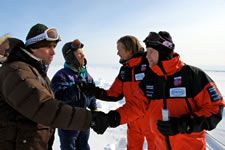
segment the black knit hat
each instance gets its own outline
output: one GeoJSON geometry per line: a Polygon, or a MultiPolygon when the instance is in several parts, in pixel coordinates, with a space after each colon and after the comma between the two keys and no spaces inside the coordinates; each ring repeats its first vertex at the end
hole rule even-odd
{"type": "Polygon", "coordinates": [[[80,63],[79,62],[75,56],[73,52],[80,48],[83,48],[84,44],[79,41],[81,40],[77,39],[71,42],[69,42],[65,44],[64,45],[62,49],[62,52],[65,60],[67,64],[71,65],[76,68],[79,68],[80,67],[80,63]]]}
{"type": "Polygon", "coordinates": [[[150,32],[148,36],[147,36],[143,42],[145,43],[147,49],[149,47],[153,48],[159,52],[159,61],[171,59],[173,55],[173,50],[174,52],[175,45],[172,40],[172,38],[168,32],[164,31],[161,31],[157,33],[155,32],[150,32]]]}
{"type": "MultiPolygon", "coordinates": [[[[28,33],[26,37],[26,41],[32,38],[45,32],[48,28],[46,25],[38,23],[38,24],[35,25],[31,27],[31,28],[28,33]]],[[[27,48],[38,48],[47,46],[52,45],[57,43],[60,39],[55,41],[50,41],[44,40],[37,42],[33,44],[27,45],[27,48]]]]}
{"type": "Polygon", "coordinates": [[[31,27],[31,28],[27,35],[26,40],[27,40],[36,36],[42,33],[45,33],[43,32],[49,28],[46,26],[46,25],[38,23],[38,24],[35,25],[31,27]]]}

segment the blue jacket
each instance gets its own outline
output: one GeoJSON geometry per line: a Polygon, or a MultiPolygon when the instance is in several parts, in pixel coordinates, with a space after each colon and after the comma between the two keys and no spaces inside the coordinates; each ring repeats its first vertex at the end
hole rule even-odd
{"type": "Polygon", "coordinates": [[[78,85],[79,82],[83,81],[91,83],[94,83],[93,79],[88,73],[86,69],[83,70],[80,74],[72,69],[66,64],[65,63],[64,68],[60,69],[54,76],[51,81],[51,87],[55,95],[56,99],[60,100],[72,106],[77,107],[88,108],[91,110],[95,110],[97,107],[96,102],[96,98],[93,96],[88,96],[83,93],[80,89],[78,85]]]}

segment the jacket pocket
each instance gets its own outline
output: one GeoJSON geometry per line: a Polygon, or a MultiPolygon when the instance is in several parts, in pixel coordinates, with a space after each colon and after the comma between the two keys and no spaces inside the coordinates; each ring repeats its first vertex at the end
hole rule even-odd
{"type": "Polygon", "coordinates": [[[37,128],[30,130],[28,129],[24,130],[20,130],[20,132],[18,132],[17,141],[17,148],[20,150],[28,149],[43,150],[47,150],[48,148],[48,144],[49,140],[52,135],[51,129],[47,127],[39,128],[38,126],[37,128]]]}

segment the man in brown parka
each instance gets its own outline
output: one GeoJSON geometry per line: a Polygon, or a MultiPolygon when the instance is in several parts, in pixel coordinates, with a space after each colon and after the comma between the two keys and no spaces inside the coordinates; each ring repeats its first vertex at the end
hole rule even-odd
{"type": "Polygon", "coordinates": [[[49,85],[49,80],[47,76],[47,69],[52,60],[55,53],[55,48],[60,38],[55,28],[49,28],[42,24],[35,24],[30,30],[27,36],[25,45],[21,44],[22,40],[20,44],[14,47],[0,69],[0,150],[48,150],[52,149],[52,135],[55,127],[70,130],[68,129],[85,130],[91,126],[96,131],[100,133],[104,132],[108,126],[107,119],[104,124],[101,121],[106,119],[104,112],[91,112],[85,109],[73,107],[65,104],[60,101],[55,99],[49,85]]]}

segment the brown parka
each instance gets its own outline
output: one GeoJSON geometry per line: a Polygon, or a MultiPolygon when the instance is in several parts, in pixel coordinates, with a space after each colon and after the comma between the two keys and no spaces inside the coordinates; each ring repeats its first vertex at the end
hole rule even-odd
{"type": "Polygon", "coordinates": [[[23,50],[19,49],[16,55],[14,56],[0,68],[0,149],[15,150],[49,150],[48,143],[52,135],[53,128],[84,130],[90,127],[91,117],[91,112],[84,109],[72,107],[63,103],[60,101],[55,99],[49,87],[49,79],[40,70],[41,67],[35,67],[40,66],[37,61],[32,58],[28,55],[23,50]]]}

